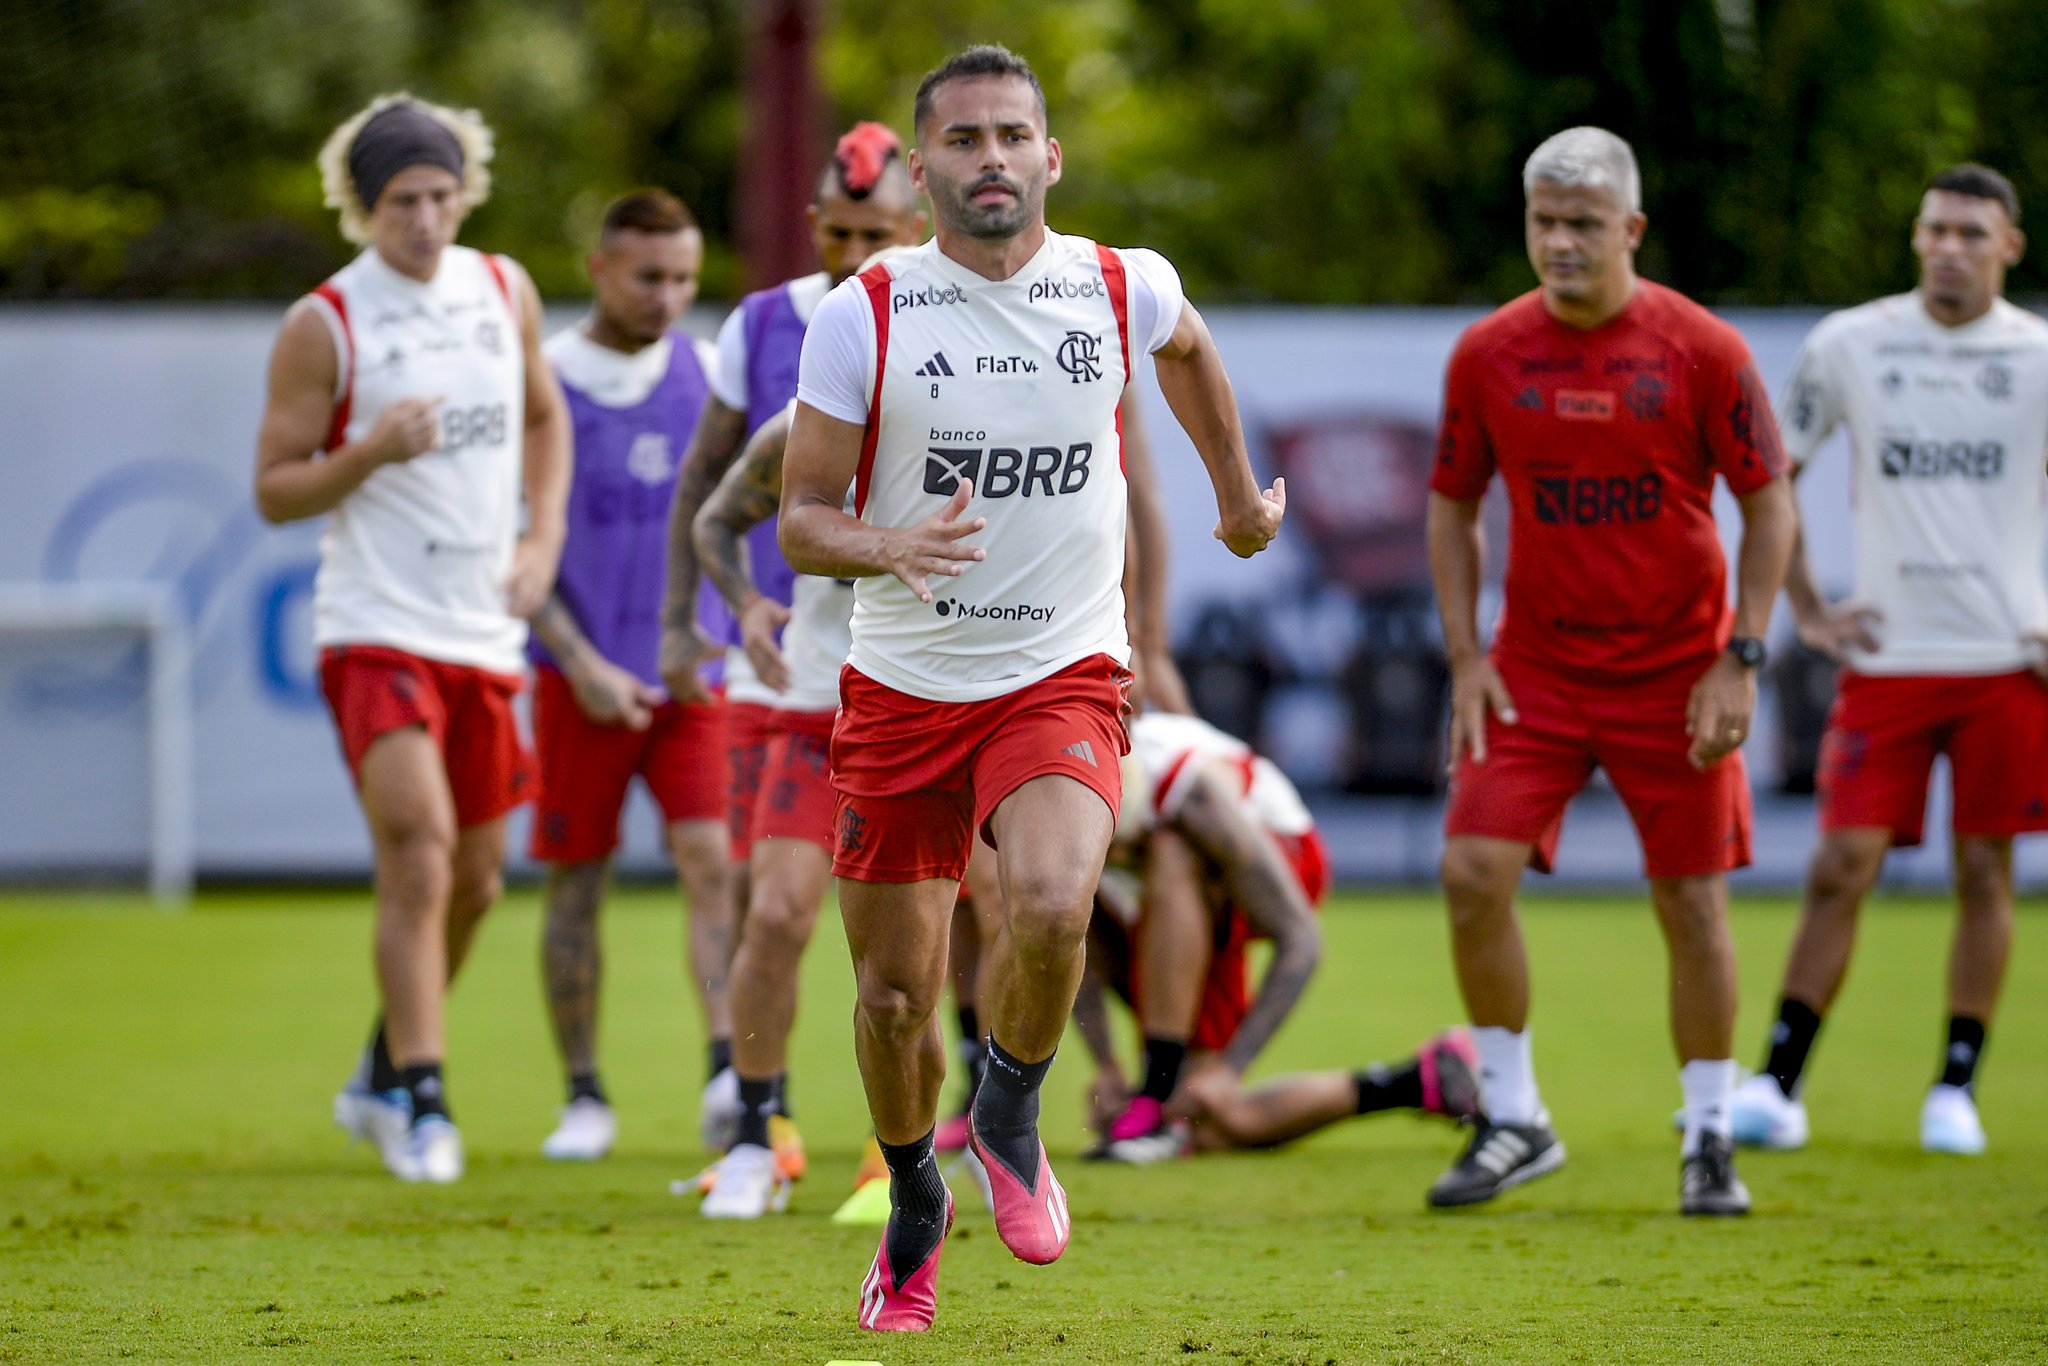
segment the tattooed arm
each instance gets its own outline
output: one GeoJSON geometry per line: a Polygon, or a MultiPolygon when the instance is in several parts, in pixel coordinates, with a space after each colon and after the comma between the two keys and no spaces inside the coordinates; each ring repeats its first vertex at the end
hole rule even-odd
{"type": "Polygon", "coordinates": [[[1273,940],[1274,952],[1253,1003],[1222,1056],[1225,1063],[1241,1075],[1272,1038],[1297,1003],[1320,959],[1320,932],[1303,891],[1273,839],[1254,824],[1232,786],[1212,770],[1198,772],[1174,819],[1175,827],[1218,871],[1233,904],[1247,916],[1255,930],[1273,940]]]}
{"type": "Polygon", "coordinates": [[[602,656],[585,634],[557,588],[553,589],[530,621],[534,631],[549,650],[588,720],[601,725],[622,725],[635,730],[645,730],[652,721],[652,709],[664,700],[664,694],[602,656]]]}
{"type": "Polygon", "coordinates": [[[710,693],[696,672],[699,664],[718,650],[699,633],[696,621],[696,598],[700,575],[694,539],[694,522],[700,507],[737,456],[745,436],[746,415],[711,397],[706,401],[680,465],[670,513],[667,542],[667,569],[660,650],[661,670],[671,695],[681,702],[708,700],[710,693]]]}
{"type": "Polygon", "coordinates": [[[758,592],[753,582],[746,533],[775,513],[781,497],[783,462],[789,428],[787,410],[764,424],[747,444],[740,457],[707,498],[694,519],[693,537],[698,559],[741,625],[742,644],[759,678],[778,692],[788,688],[789,674],[775,635],[789,618],[788,608],[758,592]]]}

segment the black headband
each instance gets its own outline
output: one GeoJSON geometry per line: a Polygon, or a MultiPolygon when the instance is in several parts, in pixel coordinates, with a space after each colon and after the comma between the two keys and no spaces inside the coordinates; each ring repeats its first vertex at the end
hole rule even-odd
{"type": "Polygon", "coordinates": [[[461,145],[451,130],[419,105],[403,101],[383,108],[363,125],[349,146],[348,171],[365,212],[372,211],[384,187],[397,173],[416,165],[438,166],[461,178],[465,161],[461,145]]]}

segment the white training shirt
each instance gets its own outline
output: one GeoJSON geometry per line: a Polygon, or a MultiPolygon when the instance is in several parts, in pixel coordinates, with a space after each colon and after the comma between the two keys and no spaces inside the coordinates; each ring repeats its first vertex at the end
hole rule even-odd
{"type": "Polygon", "coordinates": [[[936,241],[891,257],[829,293],[809,325],[802,354],[798,399],[829,416],[870,427],[854,489],[856,514],[875,527],[908,527],[940,510],[965,475],[976,487],[965,517],[986,517],[989,526],[966,541],[987,553],[957,578],[932,577],[933,602],[923,604],[893,575],[866,576],[855,585],[851,662],[864,675],[901,692],[937,702],[977,701],[1011,693],[1095,654],[1128,662],[1122,593],[1126,496],[1116,412],[1134,354],[1154,352],[1168,342],[1184,307],[1178,275],[1151,251],[1098,248],[1092,241],[1048,232],[1040,250],[1009,279],[991,282],[942,254],[936,241]]]}
{"type": "Polygon", "coordinates": [[[1981,675],[2019,670],[2029,662],[2023,634],[2048,629],[2048,591],[2043,578],[2043,507],[2048,485],[2048,323],[2000,299],[1985,316],[1958,328],[1944,327],[1929,315],[1915,292],[1831,314],[1810,333],[1777,409],[1787,453],[1802,465],[1837,425],[1847,423],[1852,454],[1851,494],[1857,565],[1856,596],[1881,611],[1878,652],[1850,651],[1850,667],[1869,674],[1981,675]]]}
{"type": "MultiPolygon", "coordinates": [[[[728,408],[743,414],[750,408],[749,357],[743,308],[734,308],[721,326],[716,340],[717,364],[710,372],[712,394],[728,408]]],[[[828,273],[818,272],[787,283],[792,309],[800,321],[808,324],[833,285],[828,273]]]]}
{"type": "MultiPolygon", "coordinates": [[[[1206,768],[1221,766],[1236,774],[1254,820],[1267,832],[1281,836],[1302,836],[1314,828],[1313,818],[1291,782],[1280,769],[1237,738],[1194,716],[1147,711],[1132,722],[1132,757],[1151,797],[1138,819],[1141,831],[1174,821],[1192,789],[1195,776],[1206,768]]],[[[1119,838],[1129,838],[1131,833],[1119,830],[1119,838]]]]}
{"type": "Polygon", "coordinates": [[[309,296],[334,337],[338,361],[335,447],[365,438],[387,405],[408,397],[441,397],[439,448],[377,469],[337,507],[322,541],[314,594],[314,642],[319,647],[347,644],[383,645],[428,658],[506,673],[523,673],[526,623],[507,612],[503,591],[518,533],[525,417],[523,351],[511,265],[462,246],[449,246],[428,283],[403,275],[369,248],[309,296]]]}
{"type": "MultiPolygon", "coordinates": [[[[596,403],[608,408],[630,408],[642,403],[667,374],[673,350],[674,334],[664,335],[659,341],[630,353],[618,351],[591,340],[580,323],[544,341],[542,351],[557,375],[596,403]]],[[[702,339],[691,339],[699,364],[715,389],[720,357],[714,345],[702,339]]]]}
{"type": "Polygon", "coordinates": [[[793,582],[792,618],[784,629],[782,648],[792,677],[789,689],[778,696],[777,707],[794,712],[832,712],[839,707],[839,673],[849,657],[852,643],[851,619],[854,608],[855,581],[800,573],[793,582]]]}

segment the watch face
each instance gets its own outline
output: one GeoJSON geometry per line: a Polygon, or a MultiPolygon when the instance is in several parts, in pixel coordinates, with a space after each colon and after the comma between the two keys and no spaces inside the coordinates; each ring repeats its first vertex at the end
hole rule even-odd
{"type": "Polygon", "coordinates": [[[1765,656],[1765,647],[1759,639],[1747,637],[1739,637],[1731,640],[1729,648],[1739,661],[1746,666],[1753,668],[1761,664],[1765,656]]]}

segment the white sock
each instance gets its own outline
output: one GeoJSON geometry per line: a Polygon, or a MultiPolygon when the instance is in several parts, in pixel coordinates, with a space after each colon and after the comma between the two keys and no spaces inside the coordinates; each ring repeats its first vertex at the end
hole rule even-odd
{"type": "Polygon", "coordinates": [[[1526,1125],[1535,1122],[1542,1108],[1534,1076],[1529,1031],[1516,1032],[1502,1027],[1473,1027],[1471,1035],[1479,1060],[1481,1104],[1488,1119],[1495,1123],[1526,1125]]]}
{"type": "Polygon", "coordinates": [[[1680,1075],[1685,1117],[1681,1156],[1690,1156],[1697,1150],[1702,1133],[1713,1133],[1725,1138],[1731,1137],[1731,1104],[1736,1085],[1737,1069],[1733,1059],[1691,1061],[1682,1065],[1680,1075]]]}

